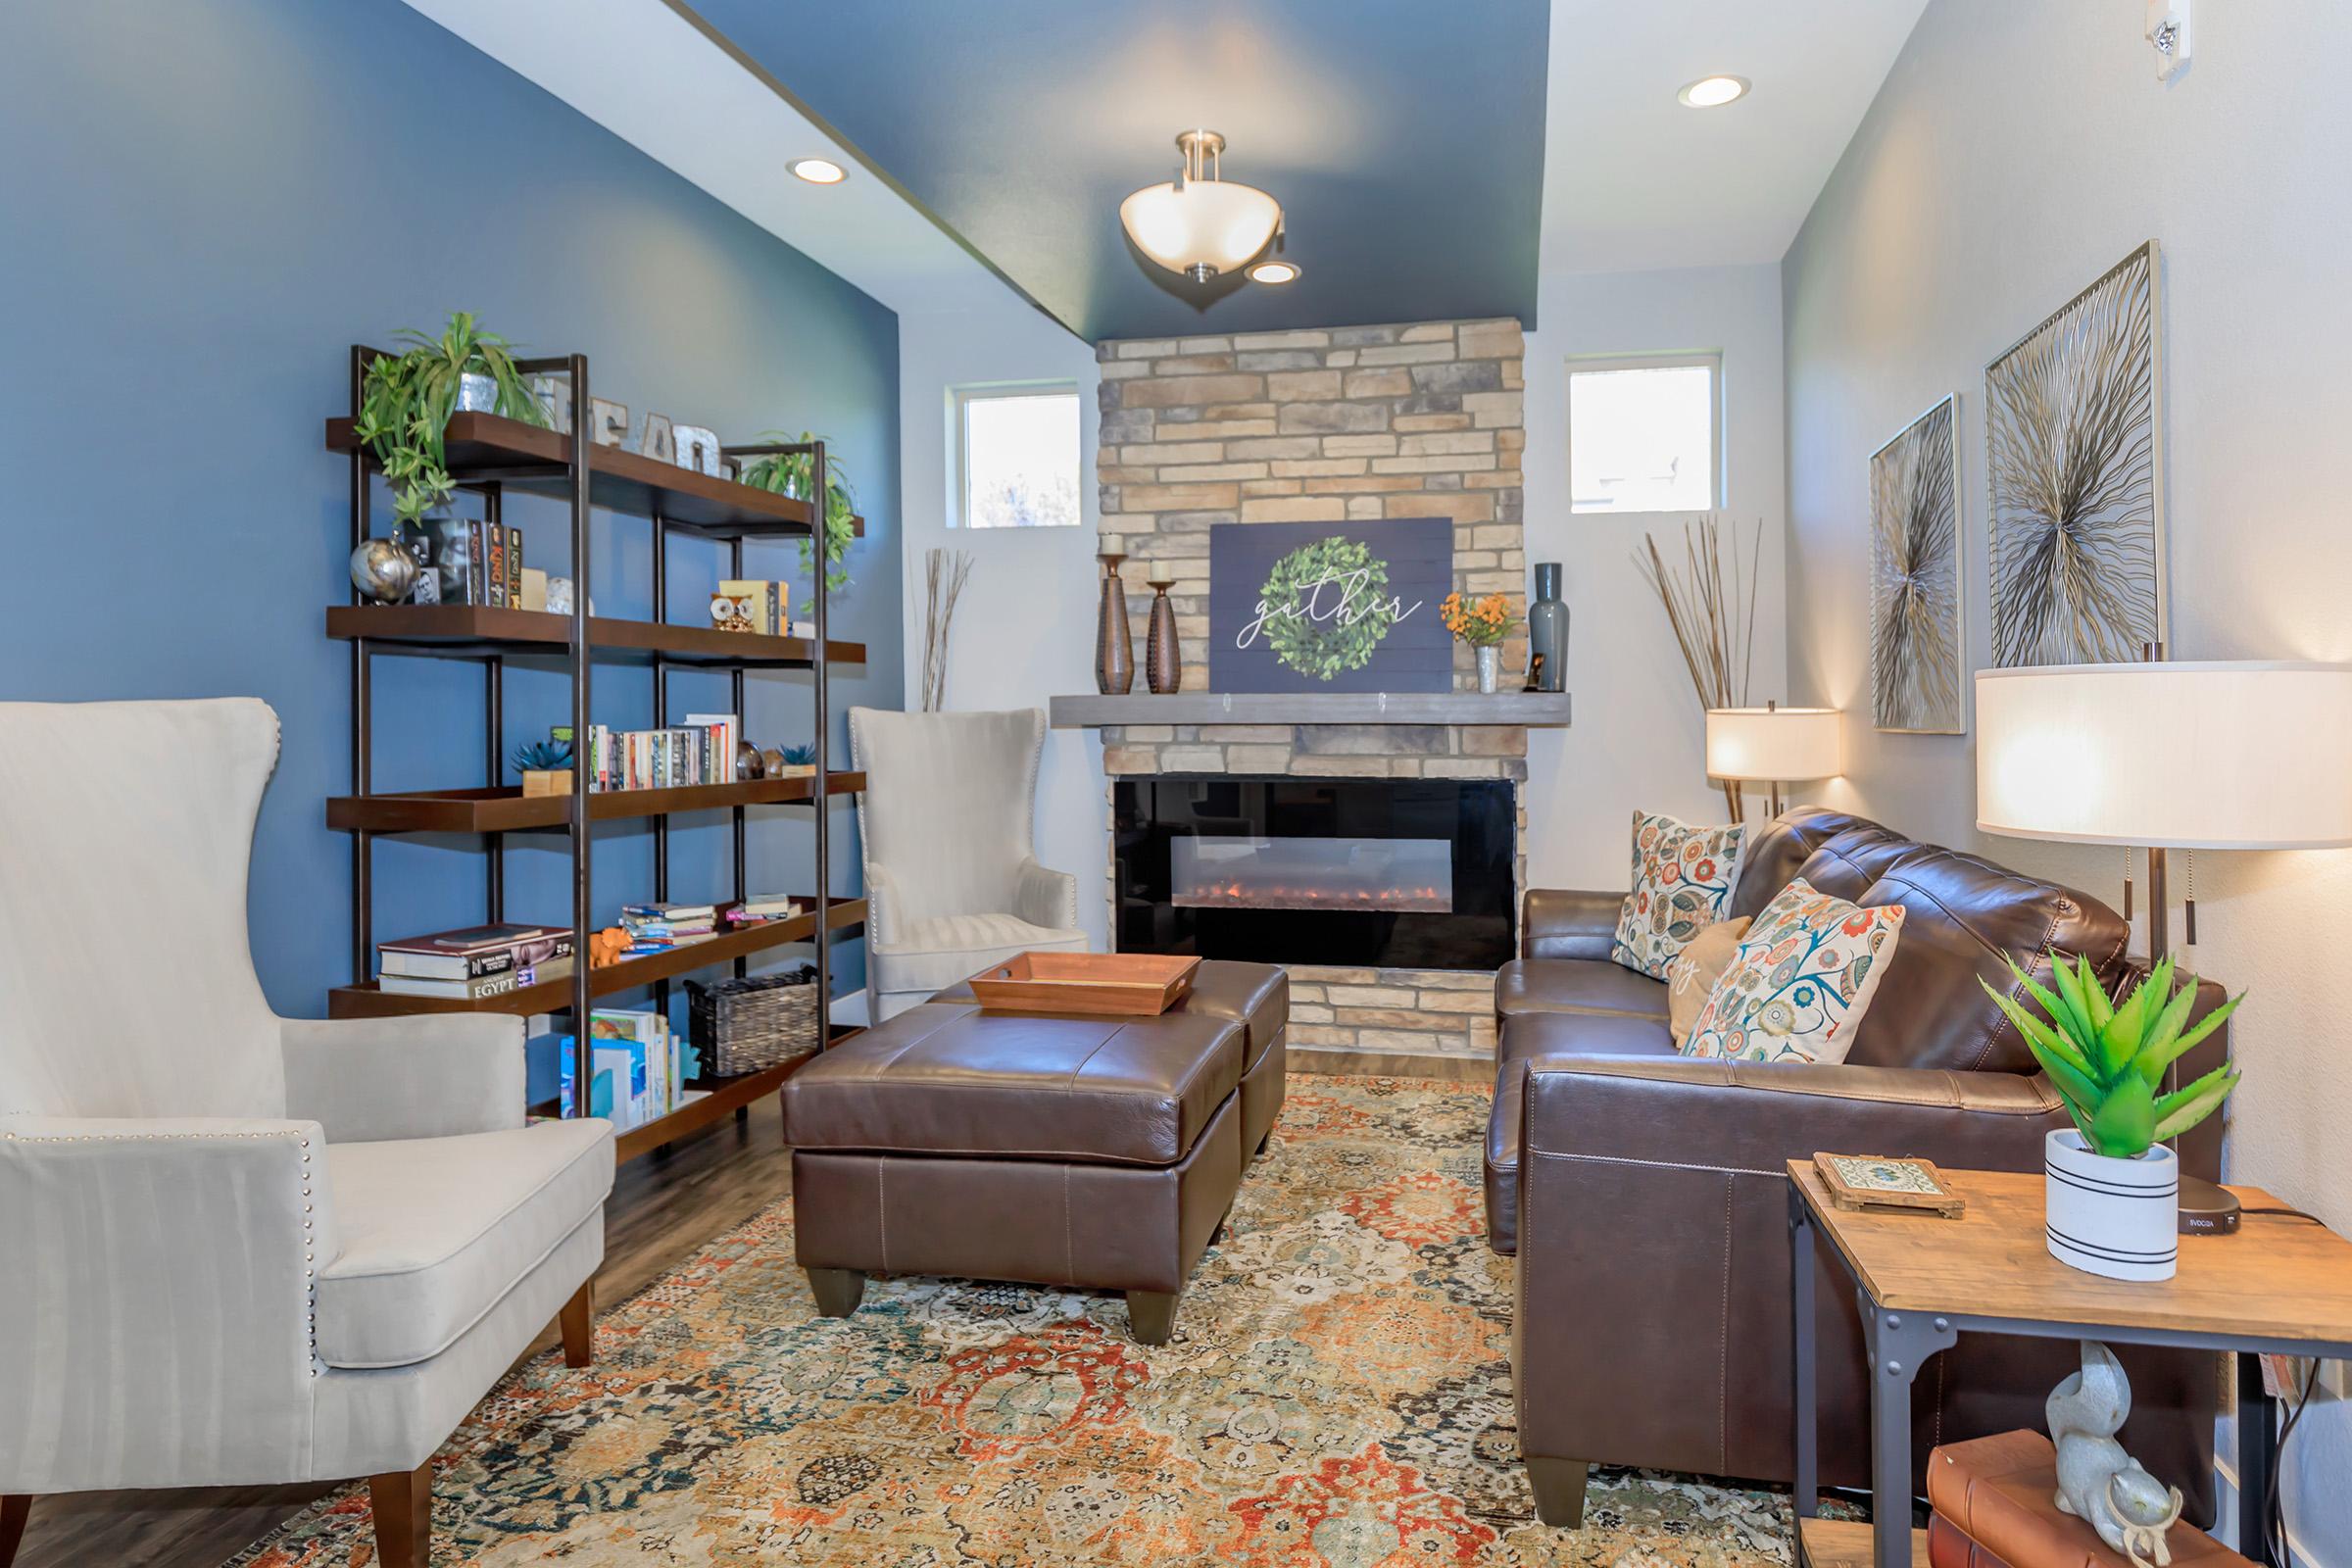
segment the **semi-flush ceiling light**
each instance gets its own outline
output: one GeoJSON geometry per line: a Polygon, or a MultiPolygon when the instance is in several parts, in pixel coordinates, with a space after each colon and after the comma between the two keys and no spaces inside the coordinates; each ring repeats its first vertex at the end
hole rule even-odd
{"type": "Polygon", "coordinates": [[[795,160],[788,165],[789,172],[805,181],[821,185],[837,184],[846,179],[846,170],[831,160],[810,157],[795,160]]]}
{"type": "Polygon", "coordinates": [[[1684,86],[1678,93],[1679,101],[1686,106],[1702,109],[1727,105],[1745,95],[1752,85],[1745,78],[1727,74],[1717,74],[1700,78],[1684,86]]]}
{"type": "Polygon", "coordinates": [[[1202,282],[1243,266],[1264,249],[1279,228],[1283,216],[1280,204],[1260,189],[1221,180],[1222,135],[1210,130],[1189,130],[1175,138],[1186,162],[1175,179],[1135,191],[1121,204],[1120,219],[1128,235],[1155,264],[1202,282]]]}
{"type": "Polygon", "coordinates": [[[1269,260],[1257,263],[1248,269],[1248,275],[1254,281],[1264,284],[1283,284],[1294,280],[1300,275],[1302,270],[1298,265],[1286,261],[1269,260]]]}

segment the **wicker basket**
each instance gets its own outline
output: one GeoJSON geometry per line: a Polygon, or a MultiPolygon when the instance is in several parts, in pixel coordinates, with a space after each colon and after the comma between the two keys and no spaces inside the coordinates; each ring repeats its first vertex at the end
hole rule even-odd
{"type": "Polygon", "coordinates": [[[729,980],[710,985],[688,981],[690,1038],[708,1074],[726,1077],[761,1070],[813,1053],[818,1049],[816,986],[812,966],[770,976],[729,980]]]}

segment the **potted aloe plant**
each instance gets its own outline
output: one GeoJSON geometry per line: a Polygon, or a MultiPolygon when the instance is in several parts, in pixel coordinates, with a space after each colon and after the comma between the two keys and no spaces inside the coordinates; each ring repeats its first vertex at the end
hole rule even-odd
{"type": "Polygon", "coordinates": [[[409,328],[396,335],[405,351],[377,357],[367,369],[355,434],[370,446],[393,491],[397,522],[409,526],[450,499],[456,485],[445,466],[444,432],[450,416],[459,411],[487,412],[544,426],[548,422],[545,411],[514,363],[513,346],[496,334],[481,330],[471,313],[453,313],[439,339],[409,328]]]}
{"type": "Polygon", "coordinates": [[[2043,987],[2012,960],[2010,968],[2042,1016],[1986,984],[1984,989],[2020,1031],[2061,1097],[2076,1127],[2050,1131],[2045,1140],[2047,1248],[2061,1261],[2086,1272],[2124,1280],[2171,1279],[2177,1264],[2179,1159],[2166,1144],[2219,1108],[2239,1081],[2238,1068],[2228,1062],[2170,1094],[2161,1092],[2170,1065],[2213,1033],[2243,1000],[2242,993],[2189,1026],[2197,989],[2192,979],[2175,992],[2173,959],[2162,959],[2121,1004],[2111,1003],[2084,957],[2072,966],[2052,954],[2054,988],[2043,987]]]}

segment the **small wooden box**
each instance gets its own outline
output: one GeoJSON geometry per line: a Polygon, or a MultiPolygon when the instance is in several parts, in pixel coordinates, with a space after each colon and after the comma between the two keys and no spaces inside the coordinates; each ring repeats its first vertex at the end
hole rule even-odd
{"type": "Polygon", "coordinates": [[[521,771],[521,789],[524,798],[538,798],[569,795],[573,793],[573,771],[567,767],[560,769],[526,769],[521,771]]]}
{"type": "Polygon", "coordinates": [[[995,1011],[1109,1016],[1152,1016],[1163,1012],[1189,995],[1200,958],[1191,956],[1036,952],[1023,954],[972,976],[968,982],[982,1008],[995,1011]]]}

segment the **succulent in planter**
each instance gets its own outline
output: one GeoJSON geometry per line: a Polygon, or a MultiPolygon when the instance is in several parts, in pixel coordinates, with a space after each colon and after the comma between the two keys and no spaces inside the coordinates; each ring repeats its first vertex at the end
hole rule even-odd
{"type": "Polygon", "coordinates": [[[552,771],[570,767],[572,760],[572,751],[569,744],[562,741],[538,741],[518,746],[513,755],[512,763],[517,772],[552,771]]]}
{"type": "MultiPolygon", "coordinates": [[[[856,516],[854,494],[846,471],[829,450],[824,526],[827,568],[825,581],[829,592],[847,587],[851,576],[845,564],[848,549],[855,536],[856,516]]],[[[742,469],[742,483],[806,500],[813,487],[813,455],[806,452],[768,454],[753,460],[742,469]]],[[[771,431],[759,437],[760,444],[813,443],[820,438],[805,430],[797,437],[771,431]]],[[[814,562],[810,541],[802,542],[803,568],[813,573],[814,562]]]]}
{"type": "Polygon", "coordinates": [[[2110,1158],[2131,1158],[2188,1130],[2221,1106],[2240,1078],[2234,1063],[2226,1063],[2171,1094],[2158,1094],[2171,1063],[2210,1036],[2244,999],[2232,998],[2191,1027],[2186,1022],[2197,993],[2193,980],[2175,992],[2173,959],[2162,959],[2121,1004],[2112,1004],[2084,956],[2073,970],[2053,954],[2054,993],[2011,960],[2010,968],[2046,1018],[2035,1018],[2020,1002],[1985,985],[1986,992],[2017,1027],[2051,1079],[2090,1151],[2110,1158]]]}
{"type": "Polygon", "coordinates": [[[489,412],[537,425],[548,423],[545,411],[515,365],[512,346],[501,336],[481,330],[471,313],[455,312],[438,339],[411,329],[398,334],[404,353],[378,356],[367,369],[355,434],[372,450],[392,489],[397,521],[409,525],[451,497],[456,485],[445,465],[444,431],[453,412],[486,404],[489,412]]]}
{"type": "Polygon", "coordinates": [[[2103,1277],[2132,1281],[2168,1280],[2177,1271],[2180,1161],[2164,1142],[2187,1131],[2220,1107],[2239,1081],[2238,1068],[2227,1062],[2176,1091],[2161,1092],[2172,1064],[2214,1033],[2244,998],[2232,998],[2190,1026],[2197,988],[2192,980],[2176,992],[2173,960],[2161,959],[2124,1001],[2112,1004],[2085,957],[2071,965],[2052,955],[2054,988],[2041,986],[2012,960],[2010,968],[2041,1017],[2014,997],[1984,986],[2049,1076],[2075,1126],[2049,1131],[2044,1137],[2046,1248],[2063,1264],[2103,1277]]]}
{"type": "Polygon", "coordinates": [[[805,743],[782,748],[782,755],[786,763],[795,766],[813,767],[816,760],[816,752],[813,743],[805,743]]]}

